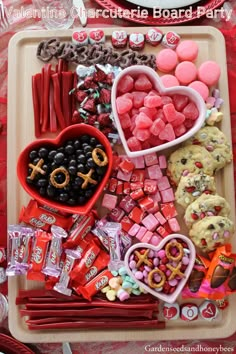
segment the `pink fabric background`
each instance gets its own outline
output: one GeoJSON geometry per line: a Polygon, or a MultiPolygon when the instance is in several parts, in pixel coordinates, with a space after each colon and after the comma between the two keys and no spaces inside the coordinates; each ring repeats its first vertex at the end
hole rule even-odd
{"type": "MultiPolygon", "coordinates": [[[[23,18],[18,20],[10,27],[10,32],[6,33],[0,34],[0,148],[0,242],[0,246],[5,245],[6,223],[6,134],[7,112],[7,63],[8,59],[7,52],[8,42],[14,33],[21,30],[43,29],[43,22],[23,18]]],[[[202,345],[202,352],[208,353],[212,352],[210,348],[219,347],[221,346],[234,348],[230,353],[236,353],[236,333],[229,338],[225,339],[210,340],[189,342],[188,341],[142,342],[116,342],[108,343],[104,342],[100,343],[75,343],[71,345],[74,354],[115,354],[137,354],[145,353],[145,345],[149,344],[153,348],[160,346],[177,349],[184,345],[192,348],[191,351],[181,351],[181,353],[187,354],[194,353],[196,354],[201,352],[192,349],[197,347],[197,343],[202,345]]],[[[235,97],[236,77],[235,73],[236,65],[236,30],[233,25],[225,22],[216,22],[206,19],[201,19],[197,22],[191,23],[194,25],[211,25],[219,27],[225,35],[227,47],[227,60],[229,72],[231,99],[231,115],[232,123],[234,152],[236,152],[236,117],[236,102],[235,97]]],[[[89,19],[88,27],[121,26],[137,26],[126,21],[115,21],[112,19],[89,19]]],[[[49,354],[62,354],[62,344],[48,344],[33,344],[36,353],[49,354]]],[[[23,4],[25,8],[33,6],[30,0],[2,0],[6,6],[13,5],[18,9],[23,4]]],[[[85,4],[87,8],[96,8],[98,7],[94,1],[90,0],[85,0],[85,4]]],[[[231,5],[236,6],[236,0],[231,1],[231,5]]],[[[162,351],[163,354],[169,353],[171,351],[162,351]]],[[[79,21],[74,24],[79,26],[79,21]]],[[[224,351],[219,349],[219,353],[224,351]]]]}

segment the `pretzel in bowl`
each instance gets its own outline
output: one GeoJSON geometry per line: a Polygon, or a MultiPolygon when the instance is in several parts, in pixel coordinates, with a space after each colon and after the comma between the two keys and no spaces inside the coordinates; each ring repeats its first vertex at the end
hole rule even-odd
{"type": "Polygon", "coordinates": [[[183,257],[184,254],[183,247],[180,243],[174,240],[166,244],[165,249],[166,255],[168,259],[173,261],[176,262],[180,261],[183,257]],[[175,256],[171,254],[171,250],[174,246],[178,251],[177,256],[175,256]]]}
{"type": "Polygon", "coordinates": [[[148,275],[148,284],[151,288],[155,289],[162,288],[164,286],[166,279],[166,275],[159,269],[153,269],[148,275]],[[158,274],[161,278],[159,282],[158,283],[154,281],[153,282],[153,278],[155,274],[158,274]]]}
{"type": "Polygon", "coordinates": [[[99,148],[95,148],[94,150],[93,148],[92,154],[92,158],[96,165],[100,166],[98,167],[105,166],[108,164],[108,157],[106,153],[101,149],[99,148]],[[103,158],[102,159],[101,161],[99,157],[103,158]]]}
{"type": "Polygon", "coordinates": [[[50,181],[53,186],[60,189],[65,187],[69,183],[70,179],[69,173],[65,168],[61,167],[59,167],[52,171],[52,173],[50,175],[50,181]],[[62,183],[58,183],[56,180],[56,175],[60,173],[63,174],[65,178],[63,182],[62,183]]]}

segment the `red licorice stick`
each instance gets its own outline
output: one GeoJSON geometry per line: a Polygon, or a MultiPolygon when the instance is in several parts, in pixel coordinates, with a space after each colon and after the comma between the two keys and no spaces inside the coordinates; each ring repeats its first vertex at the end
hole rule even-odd
{"type": "Polygon", "coordinates": [[[41,99],[40,120],[40,124],[42,127],[44,112],[44,107],[42,98],[42,94],[44,91],[44,68],[43,66],[41,73],[41,85],[40,89],[41,99]]]}
{"type": "Polygon", "coordinates": [[[65,70],[64,69],[64,60],[63,59],[59,59],[58,62],[58,73],[62,73],[63,71],[67,71],[65,70]]]}
{"type": "Polygon", "coordinates": [[[41,106],[40,99],[40,93],[38,90],[38,88],[41,84],[41,77],[42,77],[41,73],[35,74],[37,75],[32,76],[32,94],[33,100],[34,118],[35,137],[38,138],[39,138],[41,134],[40,123],[40,104],[41,106]]]}
{"type": "Polygon", "coordinates": [[[50,86],[51,68],[51,64],[45,64],[43,74],[44,77],[43,82],[43,89],[42,93],[43,97],[43,118],[41,131],[44,133],[47,131],[49,124],[49,100],[50,86]]]}
{"type": "Polygon", "coordinates": [[[56,113],[54,107],[54,93],[53,84],[51,80],[50,85],[49,101],[50,119],[50,132],[57,132],[57,118],[56,113]]]}
{"type": "Polygon", "coordinates": [[[130,309],[135,309],[142,310],[140,309],[148,310],[152,310],[156,311],[158,309],[157,304],[137,304],[139,305],[133,304],[129,304],[118,302],[111,302],[107,301],[106,303],[102,303],[98,301],[93,301],[91,302],[69,302],[67,303],[63,302],[57,303],[49,302],[35,303],[23,302],[27,305],[25,305],[26,309],[30,310],[31,309],[48,309],[55,310],[53,309],[75,308],[79,308],[96,307],[105,308],[105,307],[109,308],[130,309]]]}
{"type": "MultiPolygon", "coordinates": [[[[76,98],[76,94],[71,94],[72,98],[72,115],[76,109],[76,104],[77,100],[76,98]]],[[[77,76],[76,72],[74,72],[73,77],[73,89],[76,89],[77,87],[78,80],[78,76],[77,76]]]]}
{"type": "Polygon", "coordinates": [[[105,328],[109,329],[124,328],[122,329],[128,328],[132,328],[137,329],[135,328],[148,329],[148,328],[155,329],[161,329],[165,328],[165,322],[159,322],[156,320],[149,320],[145,321],[141,320],[143,321],[134,321],[128,322],[130,321],[120,322],[116,321],[112,322],[101,322],[97,321],[91,322],[82,322],[84,321],[72,322],[58,323],[38,325],[31,325],[33,324],[28,325],[29,330],[55,329],[81,328],[85,328],[86,329],[90,328],[97,329],[105,328]]]}
{"type": "MultiPolygon", "coordinates": [[[[81,309],[79,310],[75,309],[67,310],[63,310],[63,317],[73,317],[77,316],[94,317],[98,317],[102,316],[107,317],[125,317],[129,316],[129,312],[133,317],[139,317],[152,318],[153,312],[152,310],[137,310],[133,309],[133,310],[109,308],[91,308],[89,309],[81,309]]],[[[21,317],[28,316],[35,318],[43,318],[59,316],[62,314],[62,310],[48,310],[50,309],[45,310],[39,309],[41,310],[29,310],[21,309],[20,312],[21,317]]]]}
{"type": "Polygon", "coordinates": [[[73,73],[71,72],[62,72],[61,74],[62,78],[61,82],[62,90],[62,98],[61,96],[62,102],[62,108],[64,117],[66,122],[66,126],[69,126],[71,122],[72,116],[72,96],[68,93],[72,90],[73,86],[73,73]]]}
{"type": "Polygon", "coordinates": [[[56,73],[51,76],[52,77],[54,96],[54,107],[57,117],[59,125],[62,130],[66,127],[66,123],[62,112],[61,105],[61,91],[60,86],[59,75],[60,74],[56,73]]]}

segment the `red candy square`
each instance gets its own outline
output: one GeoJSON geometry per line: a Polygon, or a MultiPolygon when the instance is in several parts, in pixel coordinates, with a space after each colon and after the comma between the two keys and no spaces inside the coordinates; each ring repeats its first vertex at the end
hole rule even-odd
{"type": "Polygon", "coordinates": [[[131,171],[127,173],[126,173],[121,170],[119,170],[117,174],[117,178],[123,181],[125,181],[129,182],[131,178],[132,172],[133,171],[131,171]]]}
{"type": "Polygon", "coordinates": [[[115,193],[117,186],[117,182],[118,182],[116,178],[111,178],[109,182],[109,186],[108,188],[110,192],[115,193]]]}
{"type": "Polygon", "coordinates": [[[123,160],[119,165],[119,168],[125,173],[127,174],[128,173],[132,172],[135,167],[134,163],[131,161],[127,159],[123,160]]]}
{"type": "Polygon", "coordinates": [[[155,180],[149,179],[145,179],[144,182],[144,192],[147,194],[155,194],[157,191],[157,181],[155,180]]]}
{"type": "Polygon", "coordinates": [[[145,177],[145,170],[139,170],[135,169],[132,174],[131,178],[131,182],[143,182],[145,177]]]}
{"type": "Polygon", "coordinates": [[[142,210],[146,210],[147,211],[152,208],[154,207],[154,202],[152,198],[148,196],[143,199],[139,201],[139,206],[140,206],[142,210]]]}
{"type": "Polygon", "coordinates": [[[136,207],[134,207],[134,209],[129,213],[129,217],[130,219],[138,224],[141,223],[142,218],[143,220],[144,213],[140,208],[136,207]]]}
{"type": "Polygon", "coordinates": [[[147,231],[147,229],[145,227],[141,226],[138,232],[135,237],[140,241],[142,241],[142,239],[147,231]]]}
{"type": "Polygon", "coordinates": [[[167,189],[171,187],[170,186],[169,180],[167,176],[165,176],[161,177],[161,178],[157,180],[157,183],[159,191],[162,191],[167,189]]]}
{"type": "Polygon", "coordinates": [[[137,200],[144,197],[144,193],[142,189],[138,189],[130,193],[130,195],[133,200],[137,200]]]}
{"type": "Polygon", "coordinates": [[[175,198],[174,193],[172,188],[167,189],[162,191],[160,191],[163,204],[164,203],[171,202],[175,200],[175,198]]]}
{"type": "Polygon", "coordinates": [[[123,194],[123,182],[118,180],[117,184],[116,193],[116,194],[120,195],[123,194]]]}
{"type": "Polygon", "coordinates": [[[158,164],[158,160],[157,155],[156,153],[152,153],[144,156],[146,166],[151,166],[157,164],[158,164]]]}
{"type": "Polygon", "coordinates": [[[157,229],[157,232],[162,236],[160,237],[164,237],[163,238],[169,235],[170,233],[166,231],[166,230],[163,226],[159,226],[157,229]]]}
{"type": "Polygon", "coordinates": [[[162,213],[167,220],[168,220],[177,216],[178,214],[176,209],[174,205],[175,204],[171,202],[169,203],[161,204],[161,209],[162,213]]]}
{"type": "Polygon", "coordinates": [[[134,164],[136,169],[144,169],[145,167],[144,157],[143,156],[139,156],[139,157],[132,158],[131,160],[134,164]]]}
{"type": "Polygon", "coordinates": [[[128,232],[133,225],[134,223],[130,220],[128,216],[124,216],[121,221],[121,226],[123,231],[128,232]]]}
{"type": "Polygon", "coordinates": [[[125,196],[121,201],[119,204],[119,207],[123,209],[126,213],[128,213],[136,206],[136,202],[129,196],[125,196]]]}
{"type": "Polygon", "coordinates": [[[131,181],[130,186],[131,190],[133,191],[138,189],[142,189],[144,187],[144,183],[142,182],[134,182],[132,183],[131,181]]]}
{"type": "Polygon", "coordinates": [[[125,214],[125,212],[121,209],[118,207],[117,207],[113,209],[112,210],[109,214],[109,218],[113,221],[116,222],[120,222],[120,221],[123,217],[125,214]]]}
{"type": "Polygon", "coordinates": [[[130,185],[130,183],[128,182],[124,182],[123,185],[123,192],[124,194],[128,194],[129,196],[130,193],[130,188],[131,190],[130,185]]]}

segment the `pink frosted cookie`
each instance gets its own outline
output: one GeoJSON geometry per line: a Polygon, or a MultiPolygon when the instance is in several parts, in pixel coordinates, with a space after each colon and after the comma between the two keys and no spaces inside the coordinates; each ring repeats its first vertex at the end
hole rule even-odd
{"type": "Polygon", "coordinates": [[[170,74],[166,74],[161,77],[161,80],[164,86],[167,88],[175,86],[179,86],[179,82],[177,78],[175,76],[170,74]]]}
{"type": "Polygon", "coordinates": [[[187,40],[183,41],[177,46],[176,51],[178,57],[180,61],[193,61],[197,58],[198,54],[198,44],[194,41],[190,40],[187,40]]]}
{"type": "Polygon", "coordinates": [[[214,61],[207,61],[203,63],[202,63],[199,68],[198,71],[198,76],[199,80],[205,83],[206,85],[211,86],[216,85],[220,77],[221,71],[220,66],[214,61]]]}
{"type": "Polygon", "coordinates": [[[175,69],[175,68],[177,64],[178,60],[176,52],[171,49],[167,49],[169,48],[161,50],[158,54],[157,53],[156,60],[157,68],[162,72],[168,73],[175,69]]]}
{"type": "Polygon", "coordinates": [[[184,61],[180,63],[179,63],[176,68],[175,73],[176,78],[178,79],[181,84],[186,85],[187,85],[193,81],[197,78],[197,70],[196,65],[189,61],[184,61]]]}
{"type": "Polygon", "coordinates": [[[191,88],[195,90],[201,95],[205,102],[209,95],[209,90],[207,86],[203,82],[199,81],[195,81],[193,82],[188,86],[191,88]]]}

